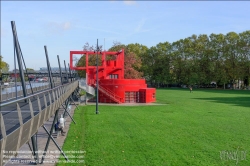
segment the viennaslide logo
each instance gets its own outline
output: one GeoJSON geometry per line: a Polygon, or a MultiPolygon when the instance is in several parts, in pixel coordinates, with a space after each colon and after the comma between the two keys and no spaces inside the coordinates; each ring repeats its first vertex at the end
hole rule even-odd
{"type": "Polygon", "coordinates": [[[238,150],[226,150],[220,151],[220,159],[223,161],[233,161],[237,162],[235,164],[237,165],[239,162],[246,161],[247,151],[245,150],[239,150],[239,146],[237,149],[238,150]]]}

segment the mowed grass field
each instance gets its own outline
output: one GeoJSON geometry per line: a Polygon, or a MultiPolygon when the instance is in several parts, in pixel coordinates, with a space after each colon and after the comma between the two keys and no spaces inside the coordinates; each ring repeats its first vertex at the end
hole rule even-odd
{"type": "MultiPolygon", "coordinates": [[[[95,115],[95,106],[82,106],[80,110],[76,110],[74,116],[78,124],[71,123],[70,129],[63,148],[64,151],[73,150],[82,150],[86,151],[85,158],[85,163],[75,164],[57,164],[60,165],[115,166],[143,166],[147,165],[182,166],[208,166],[235,165],[250,166],[250,91],[226,90],[194,90],[192,94],[186,89],[157,89],[157,103],[162,103],[167,105],[147,106],[99,106],[100,115],[95,115]]],[[[61,158],[61,161],[65,159],[61,158]]]]}

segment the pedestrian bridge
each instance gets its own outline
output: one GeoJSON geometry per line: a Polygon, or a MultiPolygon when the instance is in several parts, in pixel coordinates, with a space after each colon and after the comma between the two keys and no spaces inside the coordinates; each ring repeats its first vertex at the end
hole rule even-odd
{"type": "MultiPolygon", "coordinates": [[[[47,89],[28,96],[0,104],[0,166],[4,165],[6,161],[6,156],[14,155],[12,152],[18,151],[20,147],[29,141],[33,135],[37,132],[38,128],[42,126],[50,117],[55,115],[60,107],[68,100],[72,99],[73,101],[72,96],[78,92],[76,92],[79,86],[78,80],[73,82],[55,87],[52,89],[47,89]]],[[[34,156],[35,160],[40,161],[36,156],[35,149],[33,149],[34,156]]],[[[67,105],[64,106],[67,107],[67,105]]]]}

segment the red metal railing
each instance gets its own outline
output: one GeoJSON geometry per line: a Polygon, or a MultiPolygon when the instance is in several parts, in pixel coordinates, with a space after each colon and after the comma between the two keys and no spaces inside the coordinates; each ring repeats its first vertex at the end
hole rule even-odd
{"type": "MultiPolygon", "coordinates": [[[[114,93],[114,92],[106,88],[105,88],[99,84],[98,86],[98,90],[100,91],[107,96],[112,100],[117,103],[122,103],[121,100],[122,98],[114,93]]],[[[88,84],[93,87],[96,88],[96,80],[94,79],[89,79],[88,84]]]]}
{"type": "Polygon", "coordinates": [[[113,92],[111,90],[107,89],[100,85],[98,85],[98,90],[99,90],[105,94],[106,95],[110,97],[110,100],[111,98],[114,102],[121,103],[121,97],[120,97],[113,92]]]}

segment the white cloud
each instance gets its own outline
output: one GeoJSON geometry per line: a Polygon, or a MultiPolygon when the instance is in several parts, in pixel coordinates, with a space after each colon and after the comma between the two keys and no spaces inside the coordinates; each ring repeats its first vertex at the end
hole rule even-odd
{"type": "Polygon", "coordinates": [[[70,22],[60,22],[62,23],[56,22],[49,22],[47,25],[47,27],[50,32],[56,34],[54,33],[58,34],[68,30],[72,27],[70,22]]]}
{"type": "Polygon", "coordinates": [[[135,5],[137,3],[135,1],[131,0],[127,1],[125,1],[123,2],[127,5],[135,5]]]}
{"type": "Polygon", "coordinates": [[[122,33],[114,31],[104,29],[104,28],[99,29],[99,28],[92,27],[88,26],[73,26],[77,28],[82,28],[94,31],[104,32],[107,33],[119,35],[122,35],[122,33]]]}
{"type": "Polygon", "coordinates": [[[137,26],[135,30],[135,32],[140,32],[141,31],[143,26],[145,23],[146,19],[142,19],[137,26]]]}
{"type": "Polygon", "coordinates": [[[7,35],[7,30],[6,29],[1,27],[1,32],[0,36],[2,37],[6,37],[7,35]]]}
{"type": "Polygon", "coordinates": [[[70,29],[71,25],[70,22],[66,22],[64,23],[63,24],[63,29],[66,30],[70,29]]]}
{"type": "Polygon", "coordinates": [[[136,32],[134,33],[146,32],[150,30],[144,29],[143,28],[144,24],[145,26],[146,20],[145,18],[141,20],[138,24],[134,31],[136,32]]]}

